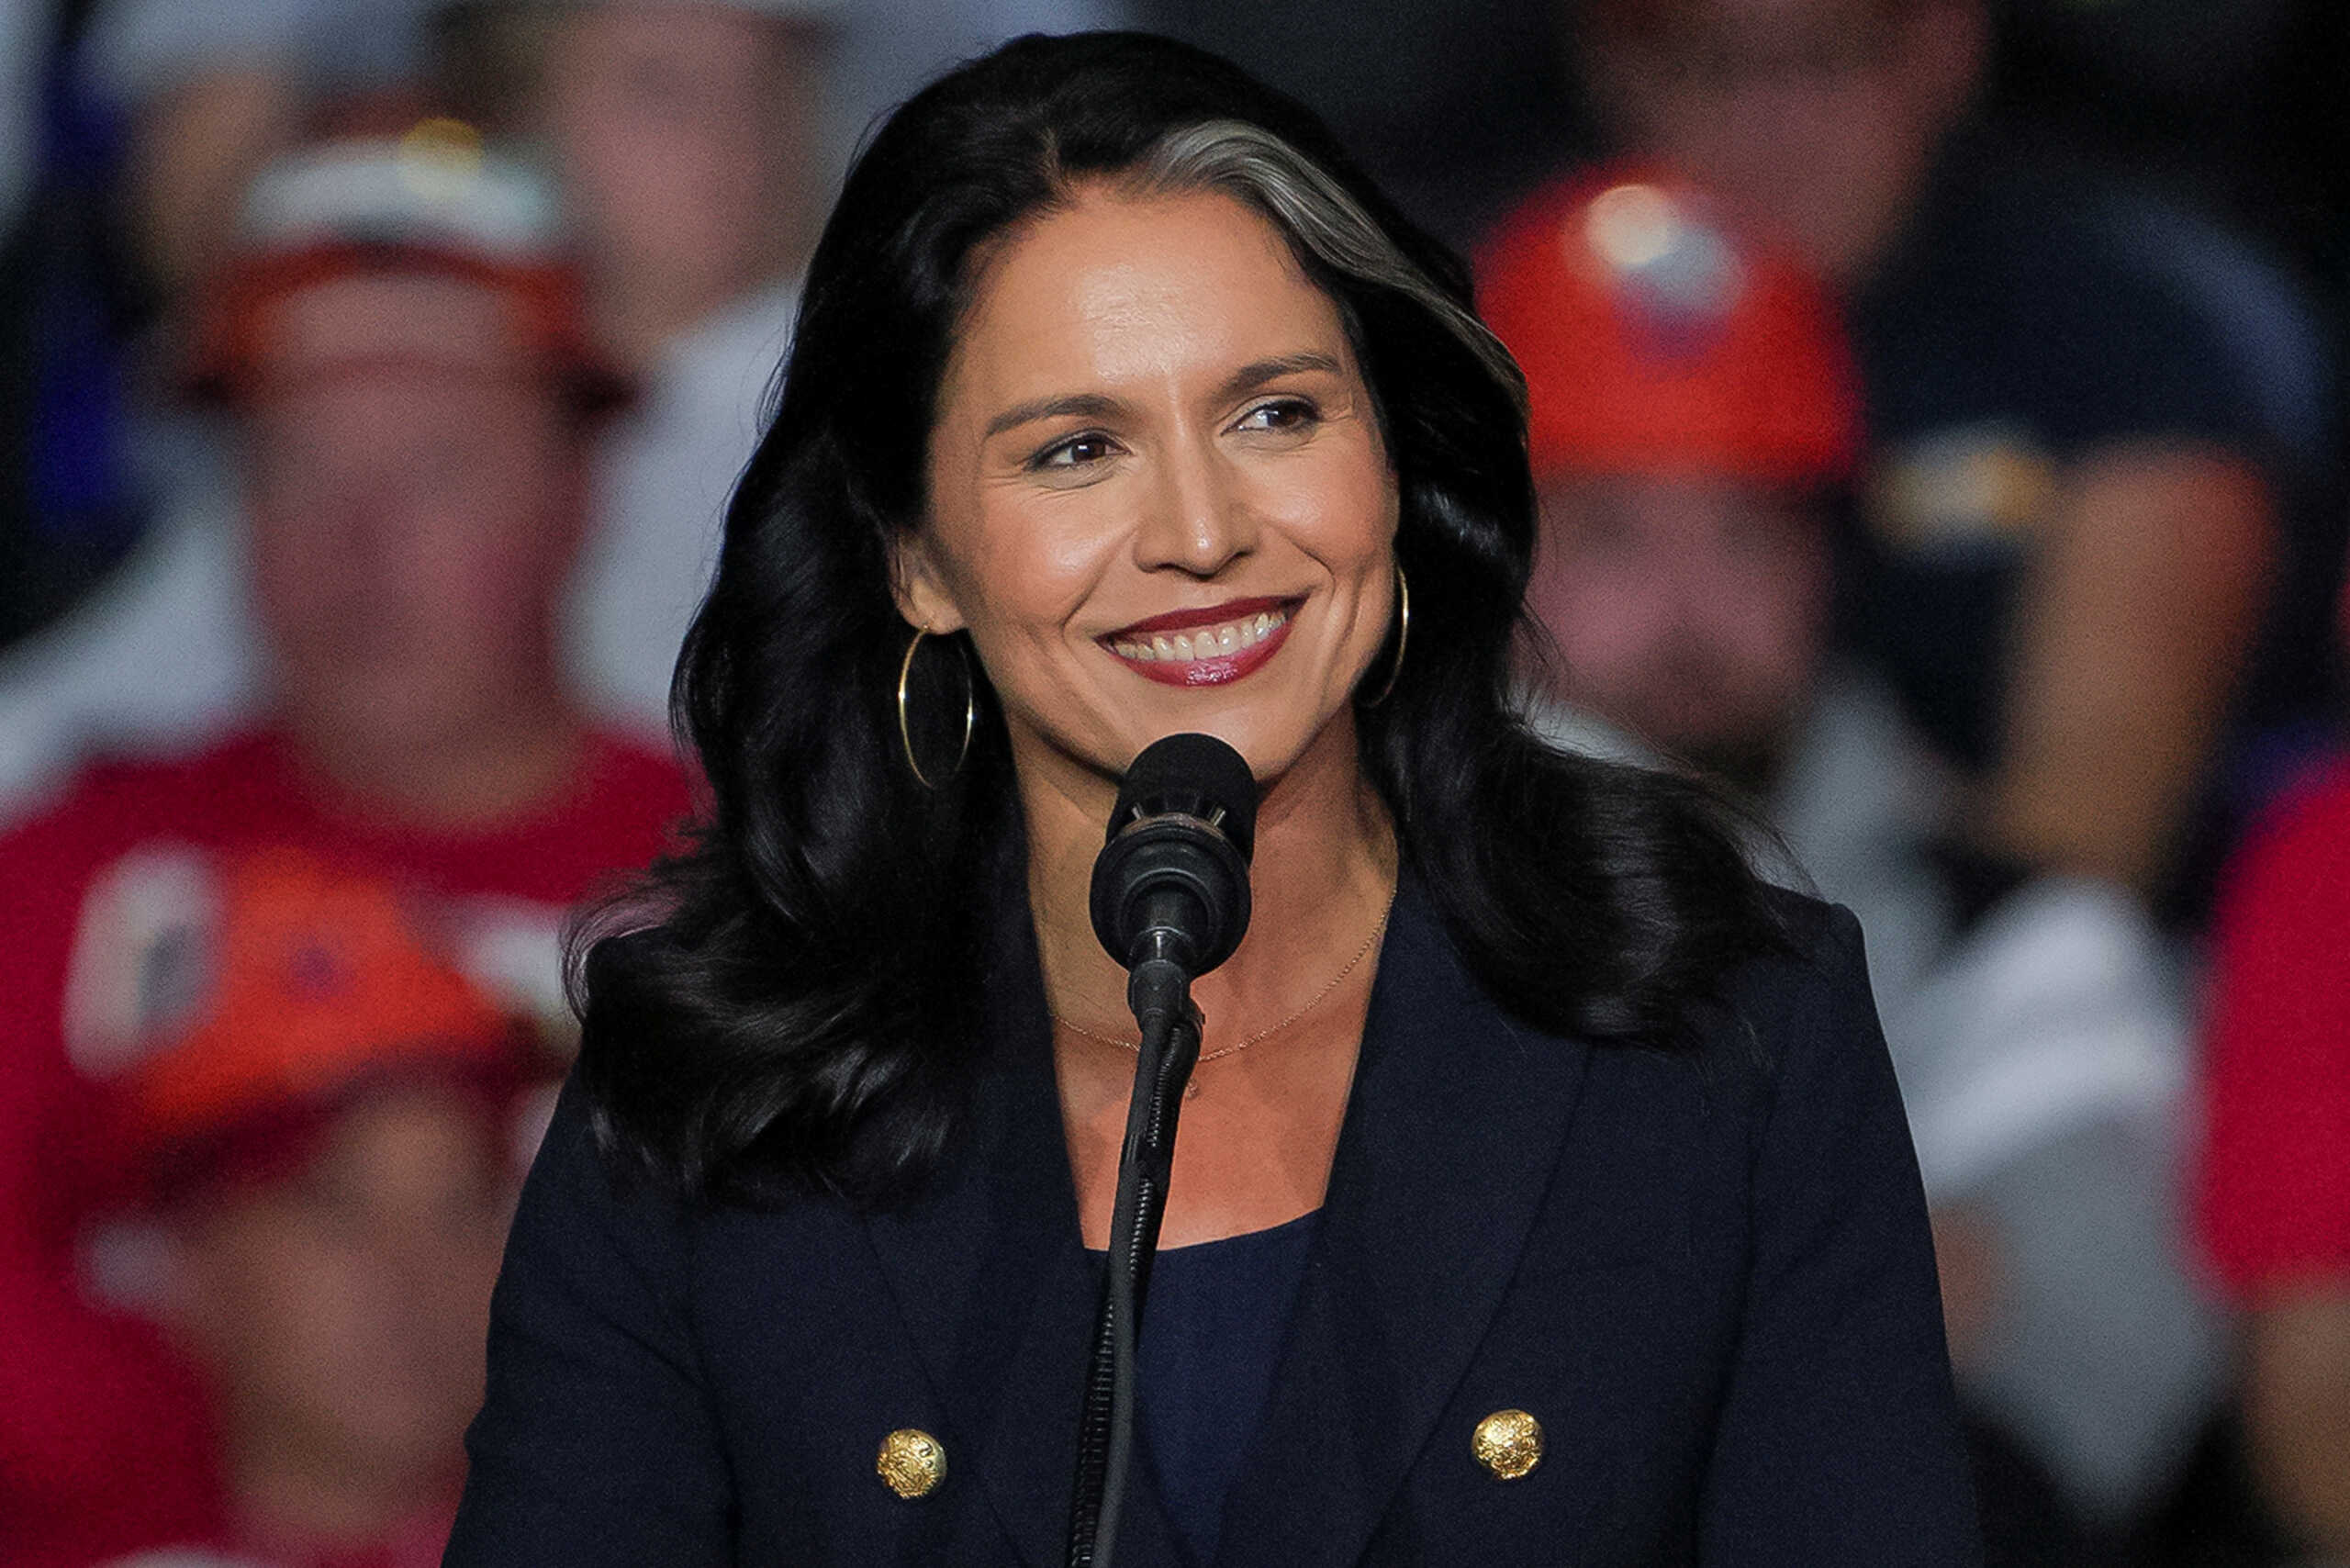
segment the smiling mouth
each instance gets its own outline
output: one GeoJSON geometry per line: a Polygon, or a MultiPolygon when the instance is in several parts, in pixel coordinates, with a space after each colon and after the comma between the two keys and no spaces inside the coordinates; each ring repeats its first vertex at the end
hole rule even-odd
{"type": "Polygon", "coordinates": [[[1163,684],[1189,687],[1225,684],[1247,676],[1266,663],[1283,643],[1301,599],[1267,599],[1238,601],[1198,611],[1181,611],[1136,623],[1098,638],[1100,644],[1140,675],[1163,684]]]}

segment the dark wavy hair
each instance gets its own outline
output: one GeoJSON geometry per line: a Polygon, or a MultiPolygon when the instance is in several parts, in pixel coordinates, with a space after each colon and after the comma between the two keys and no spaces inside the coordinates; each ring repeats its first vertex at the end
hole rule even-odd
{"type": "MultiPolygon", "coordinates": [[[[776,414],[730,505],[716,579],[685,644],[673,702],[678,726],[705,767],[710,798],[691,846],[573,940],[584,1027],[580,1072],[602,1143],[701,1197],[762,1202],[819,1188],[863,1204],[911,1191],[938,1161],[965,1101],[993,919],[1025,853],[1007,744],[978,660],[962,648],[979,717],[962,767],[934,790],[916,781],[902,753],[894,696],[910,634],[891,595],[890,542],[921,523],[933,405],[986,245],[1089,187],[1223,190],[1263,213],[1339,308],[1372,389],[1401,498],[1396,549],[1411,585],[1409,649],[1383,701],[1357,703],[1361,766],[1393,818],[1404,859],[1483,986],[1519,1018],[1600,1041],[1671,1047],[1728,965],[1777,943],[1771,904],[1711,796],[1689,780],[1563,756],[1538,742],[1517,716],[1510,658],[1536,532],[1520,375],[1476,317],[1460,261],[1393,209],[1310,112],[1212,55],[1149,35],[1023,38],[936,82],[891,116],[858,158],[812,258],[776,414]]],[[[933,778],[952,764],[964,703],[950,678],[952,723],[933,778]]]]}

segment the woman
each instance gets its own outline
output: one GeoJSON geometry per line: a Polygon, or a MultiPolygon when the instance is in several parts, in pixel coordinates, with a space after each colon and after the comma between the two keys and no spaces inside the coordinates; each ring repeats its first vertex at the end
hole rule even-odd
{"type": "Polygon", "coordinates": [[[1118,972],[1090,933],[1085,884],[1122,769],[1150,739],[1201,729],[1237,745],[1262,783],[1248,937],[1197,990],[1206,1046],[1184,1115],[1142,1351],[1142,1447],[1122,1562],[1413,1563],[1528,1552],[1595,1562],[1962,1562],[1973,1553],[1921,1198],[1849,917],[1766,893],[1689,788],[1545,752],[1508,708],[1508,655],[1534,529],[1517,374],[1470,310],[1462,269],[1377,196],[1308,114],[1211,58],[1152,38],[1027,39],[944,79],[900,110],[858,162],[814,259],[777,420],[743,482],[678,689],[713,795],[698,848],[657,875],[655,911],[587,955],[584,1056],[516,1220],[453,1562],[1033,1562],[1062,1556],[1081,1376],[1133,1063],[1118,972]]]}

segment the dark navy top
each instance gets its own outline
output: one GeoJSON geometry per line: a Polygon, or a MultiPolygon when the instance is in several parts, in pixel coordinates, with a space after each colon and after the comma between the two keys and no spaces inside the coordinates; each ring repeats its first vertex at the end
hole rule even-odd
{"type": "Polygon", "coordinates": [[[1215,1558],[1226,1496],[1262,1417],[1318,1222],[1318,1210],[1269,1229],[1158,1252],[1152,1266],[1140,1346],[1137,1422],[1140,1440],[1165,1510],[1195,1562],[1204,1564],[1215,1558]]]}

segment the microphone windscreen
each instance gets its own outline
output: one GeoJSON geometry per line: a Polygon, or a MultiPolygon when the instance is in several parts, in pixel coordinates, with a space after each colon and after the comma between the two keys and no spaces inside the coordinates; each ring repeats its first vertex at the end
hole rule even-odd
{"type": "Polygon", "coordinates": [[[1154,742],[1140,753],[1125,773],[1109,826],[1109,836],[1113,839],[1136,819],[1179,812],[1214,823],[1247,860],[1251,855],[1259,790],[1247,762],[1236,749],[1217,737],[1199,733],[1179,733],[1154,742]]]}

